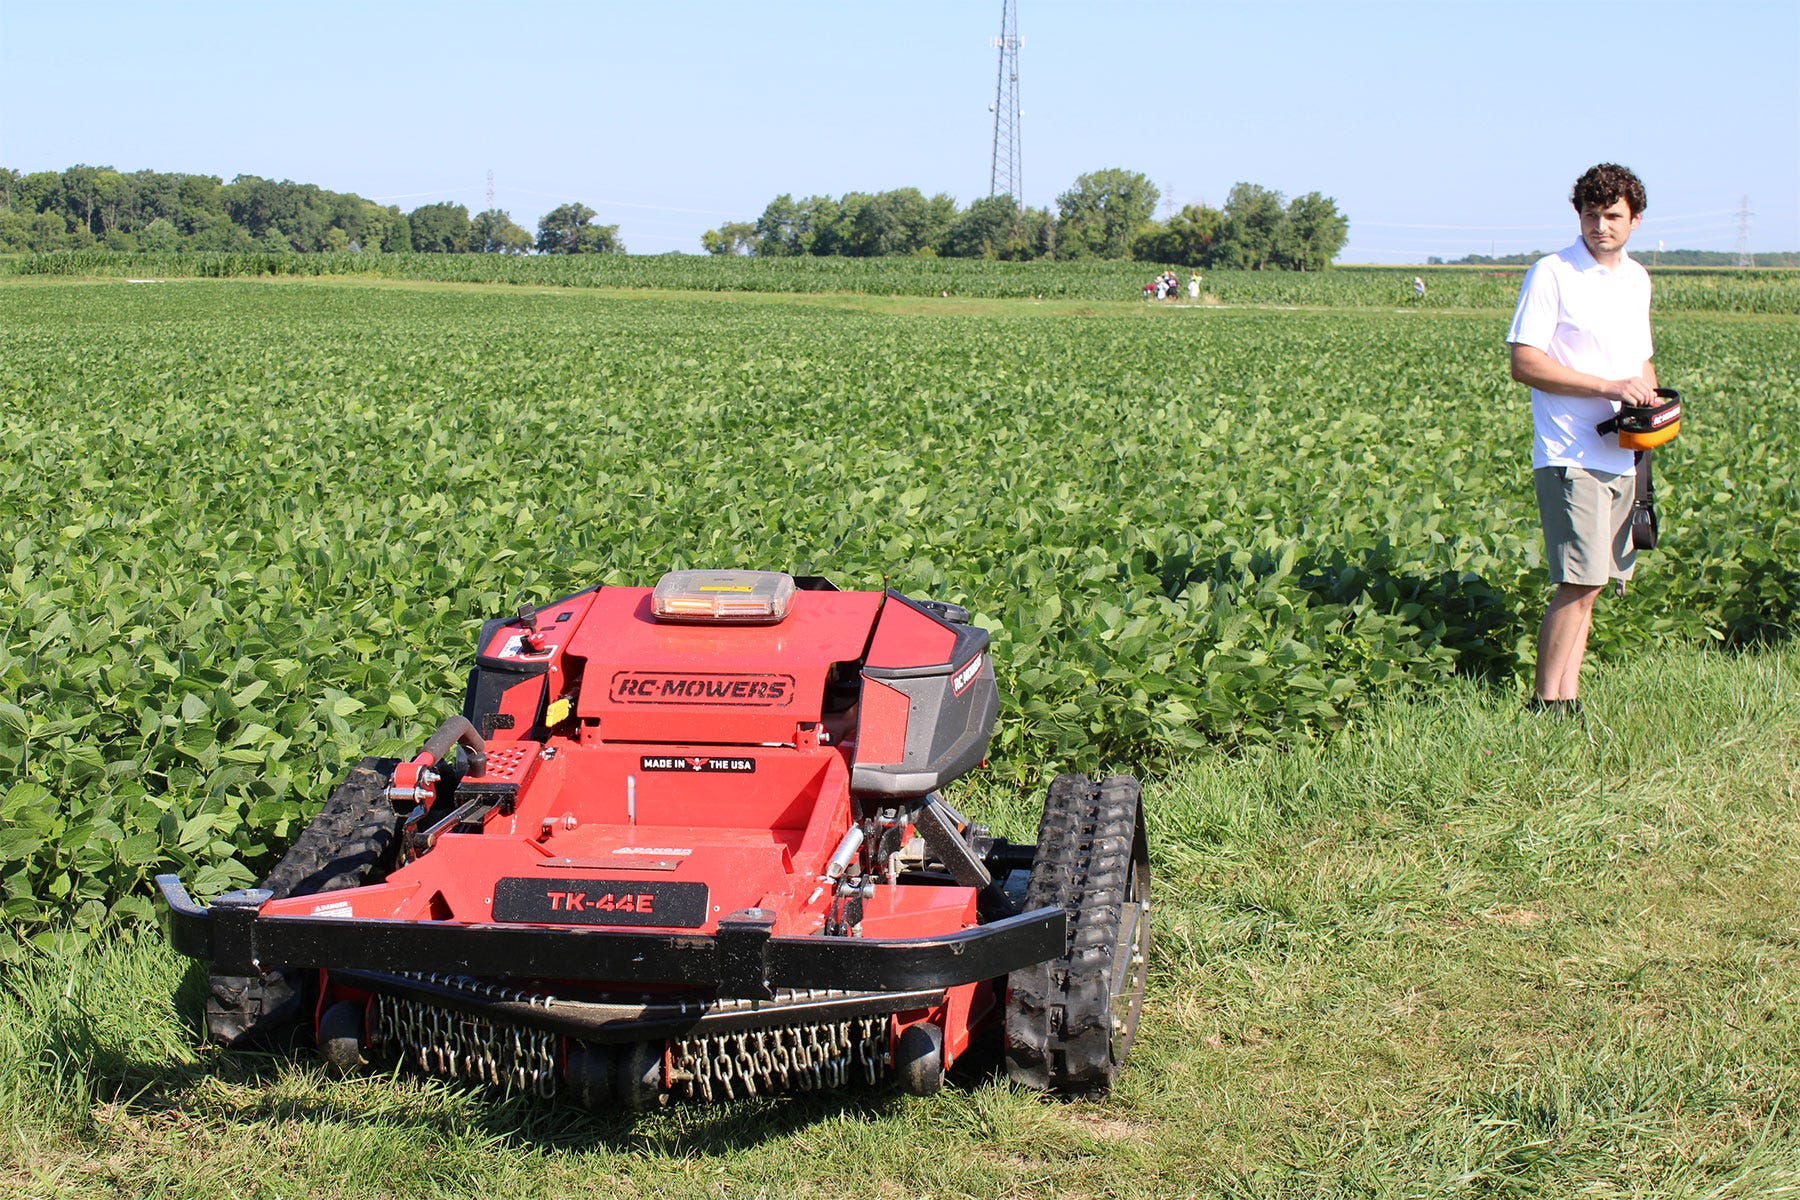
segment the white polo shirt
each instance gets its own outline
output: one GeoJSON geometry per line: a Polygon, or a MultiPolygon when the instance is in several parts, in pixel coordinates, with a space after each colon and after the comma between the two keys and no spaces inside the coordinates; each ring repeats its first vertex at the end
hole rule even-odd
{"type": "MultiPolygon", "coordinates": [[[[1602,267],[1579,239],[1573,246],[1537,261],[1527,272],[1507,342],[1535,347],[1562,365],[1609,380],[1638,377],[1654,354],[1649,319],[1651,284],[1647,271],[1623,252],[1616,270],[1602,267]]],[[[1531,390],[1534,431],[1533,467],[1568,466],[1622,474],[1634,470],[1633,452],[1619,448],[1617,434],[1597,435],[1593,427],[1616,413],[1621,405],[1598,398],[1565,396],[1535,389],[1531,390]]]]}

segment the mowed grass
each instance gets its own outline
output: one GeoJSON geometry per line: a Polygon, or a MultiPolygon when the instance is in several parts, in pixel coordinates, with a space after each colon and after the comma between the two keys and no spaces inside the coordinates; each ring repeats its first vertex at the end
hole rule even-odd
{"type": "MultiPolygon", "coordinates": [[[[1736,656],[1669,647],[1593,670],[1582,723],[1526,717],[1511,690],[1457,682],[1427,696],[1382,703],[1340,734],[1242,754],[1191,759],[1148,784],[1156,881],[1154,973],[1139,1042],[1118,1087],[1106,1098],[1051,1102],[978,1071],[930,1100],[869,1090],[673,1109],[636,1120],[396,1074],[328,1080],[314,1058],[226,1054],[196,1042],[197,973],[146,934],[8,967],[0,1001],[0,1191],[31,1196],[829,1196],[1768,1196],[1800,1192],[1799,927],[1800,663],[1780,647],[1736,656]]],[[[1029,831],[1037,800],[990,785],[963,788],[956,798],[1014,837],[1029,831]]]]}

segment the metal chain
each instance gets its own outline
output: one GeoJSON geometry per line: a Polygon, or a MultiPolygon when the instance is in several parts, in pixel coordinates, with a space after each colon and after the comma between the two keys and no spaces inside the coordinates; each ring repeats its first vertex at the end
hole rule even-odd
{"type": "Polygon", "coordinates": [[[557,1037],[545,1031],[507,1025],[380,992],[375,998],[368,1030],[370,1046],[392,1045],[403,1060],[423,1072],[527,1092],[545,1098],[555,1095],[557,1037]]]}
{"type": "MultiPolygon", "coordinates": [[[[878,1043],[877,1038],[878,1024],[874,1019],[866,1018],[859,1022],[860,1028],[861,1055],[865,1083],[872,1085],[876,1083],[880,1075],[881,1067],[886,1064],[888,1057],[884,1038],[878,1043]]],[[[884,1019],[879,1024],[879,1032],[885,1035],[887,1023],[884,1019]]]]}
{"type": "Polygon", "coordinates": [[[877,1082],[887,1067],[887,1017],[872,1017],[828,1024],[788,1025],[685,1039],[670,1046],[671,1080],[690,1098],[708,1102],[768,1093],[784,1089],[809,1090],[846,1085],[854,1072],[870,1084],[877,1082]]]}
{"type": "MultiPolygon", "coordinates": [[[[785,1089],[810,1090],[847,1085],[853,1074],[870,1084],[877,1083],[888,1067],[887,1017],[873,1016],[826,1024],[791,1024],[684,1039],[670,1046],[671,1079],[688,1097],[706,1102],[765,1094],[785,1089]]],[[[370,1046],[391,1045],[405,1062],[421,1071],[549,1097],[557,1090],[557,1036],[382,993],[376,995],[369,1019],[370,1046]]],[[[555,1001],[493,986],[490,995],[548,1005],[555,1001]]]]}

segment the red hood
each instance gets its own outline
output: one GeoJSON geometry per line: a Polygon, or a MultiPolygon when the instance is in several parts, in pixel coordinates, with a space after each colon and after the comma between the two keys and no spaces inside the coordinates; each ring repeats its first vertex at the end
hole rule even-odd
{"type": "Polygon", "coordinates": [[[798,724],[820,721],[827,679],[834,664],[856,662],[865,654],[884,596],[876,592],[803,591],[796,594],[786,619],[775,625],[678,624],[655,621],[650,614],[650,589],[627,587],[601,587],[564,650],[571,669],[580,661],[582,681],[575,710],[579,719],[599,719],[601,740],[714,744],[793,743],[798,724]]]}

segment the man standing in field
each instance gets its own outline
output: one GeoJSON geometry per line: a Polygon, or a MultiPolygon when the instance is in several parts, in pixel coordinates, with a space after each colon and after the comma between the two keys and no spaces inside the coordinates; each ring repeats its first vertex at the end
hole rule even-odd
{"type": "Polygon", "coordinates": [[[1510,333],[1511,378],[1531,388],[1534,433],[1533,468],[1550,580],[1556,587],[1540,628],[1533,709],[1578,713],[1578,682],[1595,600],[1609,579],[1629,580],[1635,565],[1630,523],[1635,481],[1634,455],[1618,445],[1617,434],[1599,436],[1594,428],[1624,407],[1656,404],[1649,311],[1652,287],[1647,273],[1624,249],[1646,206],[1645,189],[1634,173],[1616,164],[1599,164],[1581,175],[1570,198],[1579,216],[1580,239],[1567,249],[1539,260],[1527,273],[1510,333]]]}

